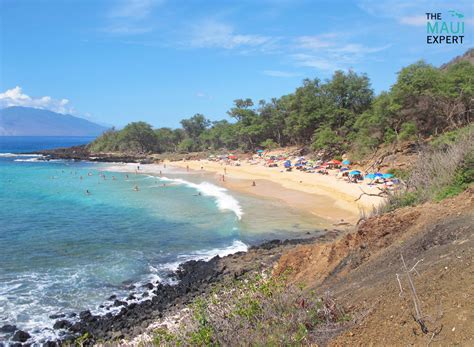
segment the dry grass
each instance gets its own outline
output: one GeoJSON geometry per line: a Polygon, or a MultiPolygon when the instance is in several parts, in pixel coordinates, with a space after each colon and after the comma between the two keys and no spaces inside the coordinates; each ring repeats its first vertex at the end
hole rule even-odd
{"type": "Polygon", "coordinates": [[[346,326],[351,319],[336,303],[327,293],[322,296],[318,296],[313,292],[307,292],[303,286],[286,285],[285,276],[273,277],[266,275],[254,275],[244,280],[234,281],[226,286],[222,285],[209,297],[196,300],[193,304],[189,315],[182,320],[180,326],[172,331],[161,329],[156,331],[154,341],[156,345],[308,345],[325,341],[346,326]]]}
{"type": "Polygon", "coordinates": [[[458,193],[471,183],[469,178],[457,179],[461,170],[472,170],[472,158],[474,150],[474,131],[468,131],[460,136],[453,142],[444,144],[443,146],[427,146],[419,153],[416,163],[412,169],[408,178],[403,182],[404,188],[396,192],[388,197],[387,204],[378,209],[375,214],[378,214],[404,206],[414,205],[432,200],[437,200],[458,193]],[[454,194],[449,194],[450,188],[454,194]]]}

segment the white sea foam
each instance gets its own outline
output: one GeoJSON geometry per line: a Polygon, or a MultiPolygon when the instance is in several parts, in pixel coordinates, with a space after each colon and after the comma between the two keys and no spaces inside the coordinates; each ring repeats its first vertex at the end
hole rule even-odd
{"type": "Polygon", "coordinates": [[[234,240],[231,245],[223,248],[217,248],[206,250],[201,250],[193,252],[189,254],[185,254],[177,256],[177,261],[160,265],[158,269],[169,271],[176,271],[180,264],[192,260],[202,260],[207,261],[217,256],[223,257],[232,254],[239,252],[245,252],[248,250],[248,246],[240,240],[234,240]]]}
{"type": "Polygon", "coordinates": [[[195,189],[199,192],[204,196],[214,197],[218,208],[223,211],[227,210],[232,212],[236,215],[239,220],[242,218],[243,212],[242,208],[239,202],[233,196],[229,194],[227,189],[215,185],[208,182],[196,183],[191,182],[178,178],[174,179],[163,177],[159,179],[163,180],[161,181],[173,182],[177,184],[181,184],[195,189]]]}
{"type": "Polygon", "coordinates": [[[6,153],[0,153],[0,157],[42,157],[42,155],[38,154],[24,154],[6,153]]]}
{"type": "Polygon", "coordinates": [[[61,162],[65,160],[61,159],[55,159],[45,160],[42,158],[36,157],[32,157],[34,158],[20,159],[14,159],[15,162],[37,162],[46,163],[57,162],[61,162]]]}

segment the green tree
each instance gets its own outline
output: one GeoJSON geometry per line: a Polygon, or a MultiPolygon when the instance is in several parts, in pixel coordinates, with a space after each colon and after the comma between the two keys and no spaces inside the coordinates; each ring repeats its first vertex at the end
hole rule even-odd
{"type": "Polygon", "coordinates": [[[118,147],[121,151],[125,152],[142,153],[147,153],[151,152],[155,150],[157,145],[156,140],[155,134],[152,128],[148,123],[142,122],[132,122],[127,125],[122,131],[120,131],[118,139],[119,143],[118,147]]]}

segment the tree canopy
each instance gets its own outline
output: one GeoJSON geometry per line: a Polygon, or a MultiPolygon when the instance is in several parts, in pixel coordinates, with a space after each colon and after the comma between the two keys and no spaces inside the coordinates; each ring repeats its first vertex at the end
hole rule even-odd
{"type": "Polygon", "coordinates": [[[239,149],[251,151],[260,148],[272,148],[289,145],[307,146],[313,150],[336,154],[351,150],[362,155],[367,154],[381,144],[430,136],[471,123],[474,94],[474,65],[468,62],[458,62],[440,70],[424,62],[419,61],[400,70],[396,83],[387,91],[375,96],[367,76],[353,71],[336,71],[330,79],[323,81],[319,79],[305,79],[294,92],[268,101],[261,100],[256,104],[248,98],[234,100],[234,105],[227,113],[229,119],[212,122],[199,112],[190,118],[181,120],[181,129],[162,128],[154,129],[149,124],[142,122],[132,122],[120,131],[113,129],[106,132],[89,146],[94,151],[117,151],[139,153],[188,152],[192,151],[226,149],[230,150],[239,149]]]}

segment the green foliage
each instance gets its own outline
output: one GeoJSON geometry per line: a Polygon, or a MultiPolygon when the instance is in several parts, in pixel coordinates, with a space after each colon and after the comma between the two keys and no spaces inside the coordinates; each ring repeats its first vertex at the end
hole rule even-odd
{"type": "Polygon", "coordinates": [[[405,180],[406,179],[409,177],[409,173],[407,170],[399,169],[394,169],[392,168],[388,170],[388,174],[389,173],[394,175],[394,177],[405,180]]]}
{"type": "Polygon", "coordinates": [[[392,173],[405,181],[407,187],[389,196],[389,201],[385,209],[392,210],[401,207],[414,205],[428,201],[438,201],[459,194],[474,183],[474,133],[460,130],[454,142],[448,142],[442,141],[443,145],[441,146],[437,143],[425,149],[409,173],[392,170],[392,173]]]}
{"type": "Polygon", "coordinates": [[[399,136],[399,140],[412,140],[416,138],[417,130],[416,124],[413,122],[406,122],[401,125],[400,133],[399,136]]]}
{"type": "Polygon", "coordinates": [[[264,147],[264,148],[269,150],[273,149],[278,148],[278,144],[272,139],[268,139],[259,144],[261,145],[260,146],[264,147]]]}
{"type": "Polygon", "coordinates": [[[155,334],[155,344],[212,346],[223,345],[263,345],[279,346],[288,345],[310,345],[316,343],[320,326],[324,330],[324,324],[328,324],[333,329],[338,326],[342,326],[352,319],[349,315],[342,310],[329,296],[319,297],[313,292],[306,291],[304,286],[295,286],[287,284],[285,275],[277,277],[267,274],[247,274],[246,278],[231,280],[227,283],[218,284],[208,296],[200,297],[190,307],[191,312],[181,319],[180,325],[171,332],[167,331],[160,331],[155,334]]]}
{"type": "Polygon", "coordinates": [[[469,153],[462,165],[455,172],[452,182],[448,185],[438,190],[434,196],[434,200],[439,201],[459,194],[469,187],[474,181],[474,151],[469,153]]]}
{"type": "Polygon", "coordinates": [[[424,62],[420,61],[401,69],[396,82],[389,90],[375,97],[367,75],[352,72],[336,71],[329,80],[322,81],[318,79],[305,79],[293,93],[272,99],[268,102],[262,100],[257,103],[248,98],[235,100],[234,105],[227,113],[231,119],[212,122],[201,114],[196,114],[190,118],[181,120],[181,129],[160,128],[154,130],[144,122],[131,123],[118,132],[112,128],[88,146],[94,152],[118,151],[134,153],[165,152],[184,152],[225,149],[230,150],[240,149],[253,151],[260,146],[270,149],[281,146],[294,145],[311,146],[312,150],[323,151],[329,156],[340,155],[350,149],[353,157],[361,159],[371,153],[383,143],[387,144],[439,135],[446,131],[453,131],[445,138],[439,138],[439,142],[453,140],[448,138],[456,135],[458,129],[471,123],[474,95],[474,66],[468,62],[455,63],[442,71],[424,62]]]}
{"type": "Polygon", "coordinates": [[[338,152],[342,148],[343,144],[343,138],[337,135],[337,133],[328,127],[323,127],[315,131],[313,140],[312,145],[313,150],[330,150],[338,152]]]}

